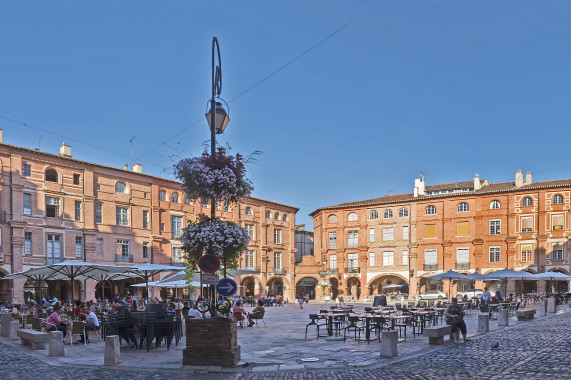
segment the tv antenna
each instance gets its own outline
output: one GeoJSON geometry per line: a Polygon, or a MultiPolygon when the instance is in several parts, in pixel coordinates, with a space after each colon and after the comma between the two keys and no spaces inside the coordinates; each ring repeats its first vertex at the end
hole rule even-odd
{"type": "Polygon", "coordinates": [[[133,163],[133,141],[135,138],[135,136],[134,136],[129,140],[130,144],[130,150],[131,166],[133,163]]]}

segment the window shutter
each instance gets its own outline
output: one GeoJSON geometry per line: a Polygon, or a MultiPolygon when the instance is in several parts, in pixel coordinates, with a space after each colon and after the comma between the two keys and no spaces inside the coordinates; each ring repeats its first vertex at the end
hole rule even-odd
{"type": "Polygon", "coordinates": [[[457,225],[457,236],[468,236],[469,234],[469,222],[458,222],[457,225]]]}
{"type": "Polygon", "coordinates": [[[564,215],[553,215],[552,218],[552,225],[553,230],[559,230],[563,229],[564,223],[564,215]]]}
{"type": "Polygon", "coordinates": [[[425,250],[425,264],[428,265],[437,265],[437,250],[433,249],[429,250],[425,250]]]}
{"type": "Polygon", "coordinates": [[[527,218],[522,218],[522,231],[533,231],[533,218],[531,217],[525,217],[527,218]]]}
{"type": "Polygon", "coordinates": [[[436,236],[436,226],[435,224],[431,224],[429,225],[425,225],[425,238],[435,238],[436,236]]]}
{"type": "Polygon", "coordinates": [[[469,264],[469,248],[458,248],[457,251],[457,263],[460,264],[469,264]]]}

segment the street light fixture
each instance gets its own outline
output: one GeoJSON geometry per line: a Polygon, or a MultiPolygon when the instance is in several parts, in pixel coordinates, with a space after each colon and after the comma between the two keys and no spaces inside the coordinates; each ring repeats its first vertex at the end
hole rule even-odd
{"type": "MultiPolygon", "coordinates": [[[[221,102],[215,102],[216,107],[215,108],[215,134],[222,134],[226,127],[229,122],[229,117],[221,102]]],[[[205,115],[207,119],[210,128],[212,129],[212,111],[210,108],[205,115]]]]}

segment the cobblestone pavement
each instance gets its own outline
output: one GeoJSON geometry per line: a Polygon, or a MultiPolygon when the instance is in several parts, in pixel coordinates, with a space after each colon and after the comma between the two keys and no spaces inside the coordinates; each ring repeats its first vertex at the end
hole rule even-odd
{"type": "Polygon", "coordinates": [[[478,336],[466,344],[458,344],[433,352],[426,352],[404,360],[378,359],[379,368],[326,370],[314,371],[289,371],[254,373],[244,373],[240,379],[368,379],[376,378],[391,379],[463,379],[467,378],[488,379],[571,379],[571,313],[562,313],[552,317],[522,324],[487,334],[478,336]],[[495,341],[501,344],[497,350],[490,350],[495,341]]]}

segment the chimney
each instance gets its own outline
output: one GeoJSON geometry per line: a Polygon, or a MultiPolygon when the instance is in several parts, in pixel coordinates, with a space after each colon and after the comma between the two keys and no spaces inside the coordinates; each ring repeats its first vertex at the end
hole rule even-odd
{"type": "Polygon", "coordinates": [[[521,170],[518,170],[515,175],[515,187],[518,188],[522,187],[524,183],[523,180],[523,174],[521,170]]]}
{"type": "Polygon", "coordinates": [[[530,171],[529,170],[526,174],[526,178],[524,182],[524,185],[528,185],[532,184],[532,175],[530,171]]]}
{"type": "Polygon", "coordinates": [[[133,167],[133,172],[142,173],[142,164],[134,164],[133,167]]]}
{"type": "Polygon", "coordinates": [[[60,147],[60,151],[59,155],[62,156],[67,157],[71,157],[71,146],[69,145],[65,142],[63,142],[63,143],[60,147]]]}
{"type": "Polygon", "coordinates": [[[473,179],[474,186],[474,190],[476,191],[481,189],[481,185],[479,177],[479,174],[475,174],[474,181],[473,179]]]}
{"type": "Polygon", "coordinates": [[[124,164],[123,169],[124,170],[128,170],[128,164],[124,164]]]}
{"type": "Polygon", "coordinates": [[[420,174],[420,179],[415,179],[414,193],[414,197],[417,197],[421,195],[426,195],[425,189],[424,174],[422,171],[420,174]]]}
{"type": "Polygon", "coordinates": [[[3,143],[3,129],[0,129],[0,143],[3,143]]]}

